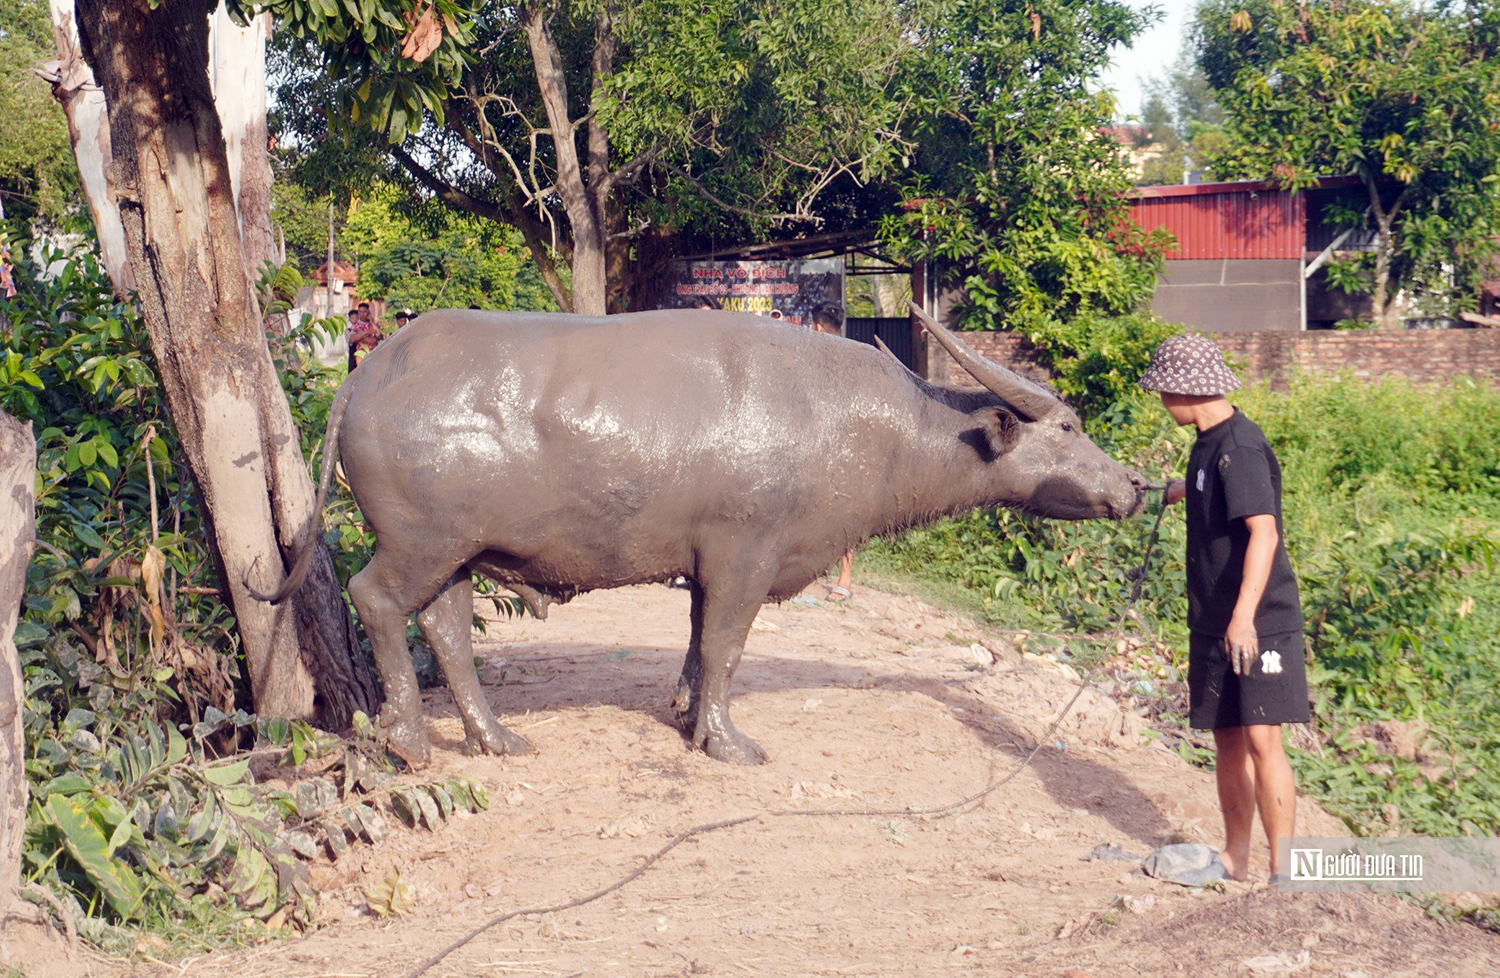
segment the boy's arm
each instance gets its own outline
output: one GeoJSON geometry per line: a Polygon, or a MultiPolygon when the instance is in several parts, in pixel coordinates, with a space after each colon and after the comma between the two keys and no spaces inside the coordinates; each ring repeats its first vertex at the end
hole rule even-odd
{"type": "Polygon", "coordinates": [[[1225,645],[1234,671],[1239,675],[1249,675],[1254,659],[1259,655],[1258,638],[1254,624],[1255,615],[1267,585],[1279,538],[1275,517],[1268,513],[1244,517],[1249,534],[1244,560],[1240,590],[1225,637],[1225,645]]]}

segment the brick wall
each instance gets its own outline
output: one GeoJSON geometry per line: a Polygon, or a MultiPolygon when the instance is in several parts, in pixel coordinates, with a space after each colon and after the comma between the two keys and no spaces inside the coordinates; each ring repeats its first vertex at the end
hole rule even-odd
{"type": "MultiPolygon", "coordinates": [[[[1277,383],[1289,369],[1312,372],[1348,370],[1360,378],[1371,379],[1394,374],[1425,382],[1460,376],[1486,378],[1500,386],[1500,330],[1478,329],[1418,330],[1413,329],[1341,331],[1260,331],[1211,334],[1248,383],[1265,378],[1277,383]]],[[[1023,337],[1003,332],[962,333],[963,339],[986,356],[1029,376],[1046,376],[1035,362],[1035,353],[1023,337]]],[[[968,375],[929,337],[929,377],[940,382],[971,386],[968,375]]]]}

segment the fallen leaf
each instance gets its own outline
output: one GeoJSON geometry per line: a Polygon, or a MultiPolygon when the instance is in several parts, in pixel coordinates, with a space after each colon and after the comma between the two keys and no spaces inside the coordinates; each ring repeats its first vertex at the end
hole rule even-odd
{"type": "Polygon", "coordinates": [[[415,905],[410,887],[401,876],[399,869],[393,868],[381,883],[365,892],[366,903],[370,910],[380,917],[401,916],[411,911],[415,905]]]}

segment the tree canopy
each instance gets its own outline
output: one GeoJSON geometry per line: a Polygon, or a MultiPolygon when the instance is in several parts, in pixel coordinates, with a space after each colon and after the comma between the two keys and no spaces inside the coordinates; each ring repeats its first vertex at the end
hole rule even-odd
{"type": "Polygon", "coordinates": [[[1457,304],[1473,301],[1473,284],[1486,273],[1500,227],[1500,6],[1476,0],[1312,0],[1294,5],[1277,0],[1207,0],[1199,10],[1194,33],[1198,59],[1227,116],[1230,141],[1217,165],[1227,175],[1275,180],[1291,188],[1309,187],[1322,176],[1357,174],[1365,191],[1365,204],[1340,215],[1344,222],[1374,230],[1376,250],[1330,263],[1330,280],[1371,295],[1376,316],[1383,325],[1397,324],[1399,288],[1457,304]]]}
{"type": "Polygon", "coordinates": [[[280,63],[282,127],[308,153],[299,172],[310,181],[337,182],[356,172],[379,172],[476,216],[518,228],[561,307],[600,312],[628,307],[687,227],[766,225],[816,218],[815,203],[824,190],[875,171],[900,151],[898,124],[906,107],[895,84],[910,60],[913,23],[925,7],[891,0],[844,0],[833,10],[822,0],[793,0],[768,6],[741,0],[684,3],[679,0],[558,0],[550,4],[481,3],[463,17],[454,5],[440,2],[420,19],[388,0],[357,5],[357,14],[332,4],[268,3],[286,27],[280,63]],[[558,271],[559,257],[572,268],[571,289],[558,271]]]}
{"type": "MultiPolygon", "coordinates": [[[[519,233],[514,228],[448,210],[435,201],[418,207],[415,214],[401,189],[380,182],[334,208],[339,255],[358,264],[360,296],[385,299],[388,320],[402,307],[420,311],[440,306],[494,309],[555,309],[554,300],[540,277],[519,233]]],[[[288,259],[305,269],[320,265],[326,257],[329,199],[313,197],[296,183],[280,183],[273,190],[275,216],[285,235],[288,259]]]]}
{"type": "Polygon", "coordinates": [[[1150,80],[1141,113],[1141,122],[1147,133],[1146,150],[1137,183],[1147,185],[1180,183],[1188,170],[1210,170],[1228,142],[1223,127],[1223,112],[1205,75],[1190,51],[1183,53],[1165,74],[1150,80]]]}
{"type": "Polygon", "coordinates": [[[53,225],[64,224],[81,213],[74,203],[78,188],[78,176],[70,148],[66,123],[56,108],[46,83],[33,72],[36,65],[53,55],[52,30],[47,3],[42,0],[13,0],[0,9],[0,120],[6,120],[0,127],[0,198],[6,218],[23,226],[40,219],[53,225]]]}
{"type": "Polygon", "coordinates": [[[1115,0],[1002,0],[956,0],[918,41],[923,55],[905,86],[915,146],[907,212],[887,220],[883,233],[903,255],[936,261],[954,270],[951,285],[963,288],[968,316],[974,325],[1012,325],[1031,328],[1084,313],[1121,314],[1138,308],[1153,292],[1163,242],[1130,224],[1126,197],[1130,184],[1116,143],[1107,130],[1114,107],[1111,96],[1091,90],[1114,44],[1129,43],[1146,24],[1146,16],[1115,0]]]}

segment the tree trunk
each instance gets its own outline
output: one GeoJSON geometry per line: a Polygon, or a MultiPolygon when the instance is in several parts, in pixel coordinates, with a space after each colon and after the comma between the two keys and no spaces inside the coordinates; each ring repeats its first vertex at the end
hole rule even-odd
{"type": "Polygon", "coordinates": [[[604,315],[608,312],[607,233],[604,220],[595,207],[595,195],[591,193],[578,154],[575,127],[569,116],[569,95],[561,56],[548,24],[549,10],[530,6],[526,11],[524,25],[542,100],[547,116],[556,158],[556,187],[569,222],[573,246],[571,259],[573,311],[589,315],[604,315]]]}
{"type": "Polygon", "coordinates": [[[115,159],[112,171],[129,256],[168,405],[204,507],[209,544],[223,573],[223,591],[235,612],[257,711],[269,715],[312,718],[334,728],[344,727],[355,709],[371,712],[377,700],[372,670],[356,645],[348,612],[326,551],[321,551],[308,582],[284,604],[276,608],[254,600],[246,585],[268,592],[279,585],[313,513],[314,493],[287,404],[269,355],[240,242],[225,144],[208,81],[208,18],[199,0],[77,0],[80,47],[107,97],[115,159]]]}
{"type": "Polygon", "coordinates": [[[872,297],[877,316],[886,318],[903,317],[907,294],[895,274],[880,274],[872,277],[872,297]]]}
{"type": "Polygon", "coordinates": [[[1372,298],[1373,309],[1377,325],[1383,328],[1392,328],[1395,309],[1394,299],[1389,294],[1391,253],[1392,243],[1390,235],[1384,228],[1377,233],[1376,257],[1372,298]]]}
{"type": "Polygon", "coordinates": [[[219,4],[210,17],[210,82],[225,141],[231,181],[247,268],[254,283],[266,261],[277,263],[278,251],[270,214],[270,194],[272,182],[267,121],[266,46],[271,26],[270,13],[259,14],[244,28],[234,23],[225,4],[219,4]]]}
{"type": "Polygon", "coordinates": [[[33,487],[36,473],[36,449],[30,423],[22,424],[0,410],[0,931],[6,930],[6,918],[22,913],[27,906],[18,897],[27,793],[25,772],[22,718],[23,683],[17,651],[13,638],[34,541],[33,487]]]}
{"type": "Polygon", "coordinates": [[[1368,171],[1361,171],[1369,202],[1369,213],[1373,218],[1377,229],[1376,258],[1372,296],[1373,312],[1377,325],[1383,328],[1400,327],[1395,291],[1392,287],[1391,272],[1396,244],[1394,231],[1396,216],[1409,195],[1409,188],[1403,189],[1387,207],[1383,201],[1379,184],[1374,174],[1368,171]]]}
{"type": "Polygon", "coordinates": [[[95,227],[101,260],[118,296],[124,297],[134,290],[135,282],[124,239],[124,232],[107,177],[111,156],[110,131],[104,93],[97,86],[92,72],[80,53],[72,0],[50,0],[57,59],[43,64],[37,72],[52,84],[53,94],[63,109],[86,203],[95,227]]]}

